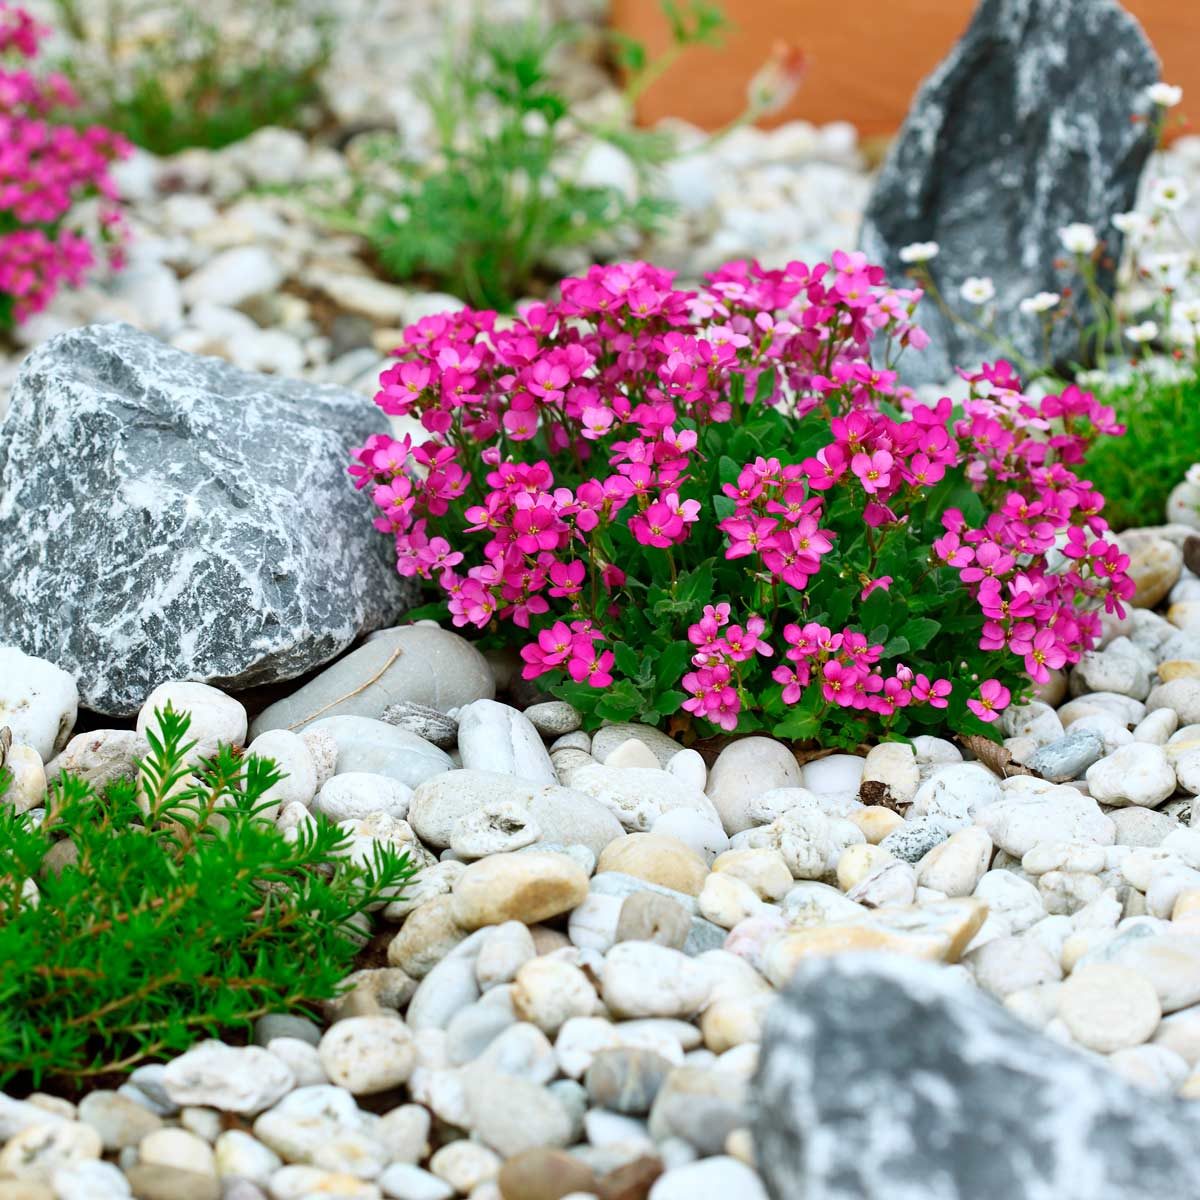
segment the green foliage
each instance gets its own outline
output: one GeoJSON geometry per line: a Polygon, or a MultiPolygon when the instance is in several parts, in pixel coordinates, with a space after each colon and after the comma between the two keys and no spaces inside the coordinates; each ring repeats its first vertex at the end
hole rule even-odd
{"type": "Polygon", "coordinates": [[[295,125],[299,114],[319,100],[318,77],[331,52],[334,8],[327,0],[259,0],[238,10],[237,18],[213,13],[203,5],[157,3],[150,12],[144,0],[106,0],[104,7],[81,0],[54,0],[59,25],[72,43],[62,67],[75,82],[86,105],[88,119],[99,120],[155,154],[171,154],[189,147],[219,148],[244,138],[262,125],[295,125]],[[164,8],[170,11],[169,22],[162,19],[164,8]]]}
{"type": "Polygon", "coordinates": [[[17,1078],[37,1086],[48,1077],[87,1078],[183,1050],[200,1038],[244,1030],[261,1014],[311,1007],[335,995],[357,952],[356,924],[369,908],[394,895],[414,872],[406,856],[381,847],[367,866],[347,858],[348,836],[322,817],[289,840],[266,815],[265,792],[282,777],[272,762],[222,747],[212,759],[189,764],[188,716],[168,709],[156,713],[159,731],[146,734],[152,750],[140,766],[139,782],[114,782],[100,795],[84,780],[64,774],[55,781],[41,825],[0,802],[0,1084],[17,1078]]]}
{"type": "MultiPolygon", "coordinates": [[[[886,673],[902,662],[931,679],[1000,678],[1018,699],[1030,686],[1017,657],[1003,663],[973,647],[980,621],[978,605],[951,567],[939,563],[927,549],[941,530],[941,513],[956,506],[971,526],[982,524],[986,508],[959,468],[951,469],[909,521],[872,530],[863,521],[861,504],[848,488],[829,492],[821,526],[835,531],[840,566],[827,566],[810,578],[804,593],[804,618],[838,630],[849,623],[885,649],[879,667],[886,673]],[[894,584],[861,600],[858,591],[867,581],[890,575],[894,584]]],[[[625,720],[658,723],[677,711],[685,696],[680,685],[694,651],[686,633],[708,604],[731,601],[737,614],[754,612],[767,615],[775,629],[773,666],[785,648],[778,634],[793,593],[763,572],[747,594],[746,560],[725,558],[726,539],[716,523],[732,511],[733,501],[721,494],[713,496],[714,515],[696,522],[683,554],[700,565],[672,576],[662,551],[640,545],[623,524],[602,525],[588,536],[602,543],[601,556],[626,571],[625,588],[638,596],[621,610],[623,643],[615,643],[614,685],[601,689],[568,681],[550,689],[585,713],[585,727],[625,720]]],[[[723,484],[736,480],[741,465],[763,455],[798,463],[829,442],[829,425],[815,419],[797,422],[778,407],[753,406],[743,423],[710,424],[703,428],[702,457],[723,484]]],[[[769,682],[757,695],[747,695],[738,721],[738,732],[766,731],[784,739],[820,738],[822,746],[857,748],[877,719],[860,711],[828,704],[813,684],[796,703],[784,704],[779,686],[769,682]]],[[[932,725],[992,737],[996,734],[965,706],[974,689],[956,686],[946,709],[915,704],[882,721],[885,734],[913,735],[932,725]]],[[[696,495],[711,495],[720,489],[711,479],[698,482],[696,495]]]]}
{"type": "MultiPolygon", "coordinates": [[[[655,228],[670,206],[649,193],[649,172],[673,154],[673,143],[662,134],[624,127],[589,125],[553,82],[550,64],[558,47],[575,35],[570,27],[530,21],[516,25],[489,24],[477,17],[460,46],[448,46],[440,63],[416,84],[436,132],[437,154],[406,146],[394,132],[361,137],[351,149],[355,176],[349,193],[316,201],[330,224],[366,237],[384,269],[401,282],[415,277],[457,295],[476,307],[510,309],[517,300],[537,290],[540,274],[560,275],[564,255],[602,240],[612,244],[655,228]],[[630,157],[641,178],[640,195],[633,199],[616,187],[579,181],[580,133],[609,142],[630,157]]],[[[670,4],[675,41],[663,58],[648,62],[643,49],[625,40],[617,45],[620,60],[638,69],[627,92],[629,101],[687,45],[713,41],[722,25],[712,4],[670,4]]]]}
{"type": "Polygon", "coordinates": [[[1104,395],[1104,402],[1115,407],[1117,419],[1128,427],[1124,438],[1102,439],[1092,446],[1080,475],[1090,479],[1106,500],[1103,514],[1115,530],[1158,523],[1165,520],[1165,507],[1169,493],[1200,458],[1200,375],[1168,383],[1142,375],[1126,386],[1104,395]]]}

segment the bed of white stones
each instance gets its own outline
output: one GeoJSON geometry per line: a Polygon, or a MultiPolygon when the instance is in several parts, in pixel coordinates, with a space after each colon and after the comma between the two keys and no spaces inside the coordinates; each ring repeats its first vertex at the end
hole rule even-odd
{"type": "MultiPolygon", "coordinates": [[[[377,928],[393,929],[386,967],[361,970],[322,1027],[287,1015],[260,1020],[253,1047],[206,1043],[73,1105],[48,1096],[0,1100],[0,1200],[351,1198],[511,1200],[761,1200],[747,1096],[766,1010],[799,961],[856,950],[890,951],[944,963],[1036,1026],[1150,1091],[1200,1099],[1200,829],[1192,827],[1193,797],[1200,792],[1200,580],[1181,564],[1188,526],[1172,525],[1126,535],[1142,607],[1107,623],[1103,646],[1003,722],[1014,773],[1005,779],[940,736],[799,763],[788,745],[758,736],[732,742],[712,764],[653,729],[625,724],[586,734],[570,706],[551,700],[519,710],[489,698],[510,683],[503,660],[487,661],[458,636],[426,624],[382,632],[250,723],[240,702],[202,684],[166,683],[149,696],[137,724],[168,698],[191,711],[202,751],[225,739],[275,757],[290,774],[277,787],[278,823],[292,829],[321,812],[345,825],[357,855],[381,839],[408,849],[423,867],[409,893],[376,915],[377,928]]],[[[47,776],[67,767],[97,779],[130,770],[141,736],[130,729],[78,734],[53,758],[73,719],[73,683],[49,664],[29,659],[0,686],[0,705],[18,737],[16,802],[36,816],[47,776]]]]}

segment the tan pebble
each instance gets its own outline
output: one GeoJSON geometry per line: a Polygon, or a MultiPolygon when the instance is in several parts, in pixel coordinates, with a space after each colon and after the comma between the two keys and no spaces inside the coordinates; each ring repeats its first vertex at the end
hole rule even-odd
{"type": "Polygon", "coordinates": [[[726,873],[742,881],[752,888],[760,899],[767,901],[777,901],[791,889],[795,882],[781,853],[776,850],[763,848],[755,849],[729,850],[719,855],[712,865],[712,871],[726,873]]]}
{"type": "Polygon", "coordinates": [[[876,845],[891,832],[903,824],[903,818],[896,812],[884,806],[873,805],[850,813],[848,819],[861,830],[869,844],[876,845]]]}
{"type": "Polygon", "coordinates": [[[1200,677],[1200,661],[1192,660],[1168,660],[1158,664],[1157,673],[1160,680],[1165,683],[1175,679],[1200,677]]]}
{"type": "Polygon", "coordinates": [[[1172,911],[1171,921],[1177,921],[1187,916],[1200,914],[1200,888],[1189,888],[1180,892],[1176,898],[1172,911]]]}
{"type": "Polygon", "coordinates": [[[877,846],[869,843],[859,843],[847,847],[838,858],[837,867],[837,885],[845,892],[849,891],[874,871],[894,860],[894,856],[877,846]]]}
{"type": "Polygon", "coordinates": [[[692,896],[698,896],[708,874],[708,866],[704,859],[687,845],[677,839],[660,834],[646,833],[633,833],[617,839],[604,848],[597,862],[596,873],[619,872],[692,896]]]}
{"type": "Polygon", "coordinates": [[[739,1128],[730,1132],[726,1139],[725,1148],[727,1154],[752,1168],[756,1168],[756,1162],[753,1138],[751,1132],[748,1128],[739,1128]]]}

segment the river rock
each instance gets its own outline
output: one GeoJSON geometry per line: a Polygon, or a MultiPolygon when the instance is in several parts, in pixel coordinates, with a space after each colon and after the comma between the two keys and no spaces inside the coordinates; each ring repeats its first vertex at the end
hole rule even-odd
{"type": "Polygon", "coordinates": [[[539,733],[530,720],[517,710],[490,699],[479,699],[458,710],[458,742],[463,768],[505,774],[537,784],[557,784],[558,777],[539,733]]]}
{"type": "Polygon", "coordinates": [[[423,842],[438,849],[450,847],[460,820],[483,808],[505,803],[515,804],[528,813],[539,829],[544,842],[560,844],[582,844],[597,857],[611,841],[622,836],[623,830],[618,818],[598,800],[575,789],[534,783],[495,773],[469,770],[452,770],[429,778],[415,789],[409,812],[409,820],[423,842]]]}
{"type": "Polygon", "coordinates": [[[708,775],[706,791],[717,810],[726,833],[732,835],[753,827],[755,823],[748,810],[749,802],[760,794],[779,788],[798,787],[803,779],[801,769],[790,749],[783,743],[767,737],[749,737],[735,741],[722,750],[708,775]]]}
{"type": "Polygon", "coordinates": [[[459,927],[469,931],[514,920],[531,925],[571,910],[587,896],[589,879],[585,871],[564,854],[530,852],[494,855],[469,865],[453,886],[452,914],[459,927]]]}
{"type": "Polygon", "coordinates": [[[381,721],[352,715],[320,718],[311,728],[324,731],[332,736],[337,746],[336,774],[362,773],[386,776],[413,789],[428,778],[450,771],[454,764],[447,754],[418,736],[381,721]]]}
{"type": "MultiPolygon", "coordinates": [[[[76,719],[79,697],[74,677],[53,662],[26,654],[14,646],[0,646],[0,729],[6,726],[12,731],[12,741],[32,746],[44,762],[48,762],[66,746],[76,719]]],[[[11,570],[7,562],[0,576],[0,637],[4,636],[3,597],[6,584],[15,585],[16,579],[5,579],[11,570]]],[[[4,515],[4,490],[0,485],[0,526],[4,515]]],[[[4,544],[5,536],[0,532],[0,544],[4,544]]]]}
{"type": "Polygon", "coordinates": [[[456,634],[425,624],[383,630],[287,697],[265,708],[251,725],[252,737],[269,728],[305,729],[318,718],[349,715],[380,719],[390,706],[410,702],[444,711],[495,695],[495,682],[490,667],[476,648],[456,634]]]}
{"type": "MultiPolygon", "coordinates": [[[[990,276],[997,288],[996,321],[990,332],[1037,362],[1044,358],[1039,318],[1018,312],[1019,302],[1039,292],[1060,292],[1075,275],[1055,268],[1063,253],[1058,230],[1073,222],[1090,222],[1104,240],[1107,253],[1097,269],[1099,288],[1111,294],[1122,241],[1110,218],[1133,207],[1141,173],[1156,141],[1146,88],[1160,78],[1160,64],[1137,23],[1115,0],[984,0],[961,41],[922,84],[899,136],[895,139],[868,206],[859,244],[871,262],[884,265],[891,282],[902,281],[908,269],[899,252],[909,243],[934,241],[941,253],[930,265],[951,305],[974,320],[957,296],[957,285],[968,276],[990,276]]],[[[993,354],[995,346],[927,304],[921,307],[920,324],[931,333],[931,345],[901,368],[908,383],[943,382],[959,363],[977,363],[993,354]]],[[[1079,336],[1073,321],[1060,321],[1051,340],[1051,357],[1078,358],[1079,336]]],[[[1085,324],[1096,319],[1091,303],[1077,295],[1085,324]]]]}
{"type": "Polygon", "coordinates": [[[1034,1031],[972,986],[928,965],[877,956],[855,956],[802,969],[768,1018],[754,1090],[758,1115],[753,1128],[758,1165],[773,1200],[819,1195],[825,1200],[894,1200],[898,1196],[937,1196],[942,1200],[977,1200],[984,1196],[1053,1196],[1058,1200],[1155,1200],[1200,1192],[1200,1166],[1191,1148],[1200,1129],[1200,1111],[1184,1102],[1158,1098],[1130,1085],[1105,1065],[1034,1031]]]}
{"type": "Polygon", "coordinates": [[[386,426],[386,419],[359,393],[244,372],[220,360],[195,357],[124,325],[83,327],[57,336],[36,349],[21,367],[0,441],[0,542],[6,547],[6,569],[0,579],[0,639],[52,660],[77,678],[82,703],[100,713],[131,715],[154,686],[166,679],[199,679],[233,690],[293,678],[332,658],[365,630],[395,617],[413,590],[397,576],[387,540],[371,529],[369,502],[356,493],[345,473],[349,450],[386,426]]]}

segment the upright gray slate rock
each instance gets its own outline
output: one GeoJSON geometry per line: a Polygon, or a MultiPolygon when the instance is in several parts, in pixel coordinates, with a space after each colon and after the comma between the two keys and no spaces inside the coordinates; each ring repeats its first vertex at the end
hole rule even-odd
{"type": "Polygon", "coordinates": [[[1200,1196],[1200,1159],[1194,1149],[1200,1133],[1200,1108],[1191,1103],[1155,1096],[1131,1086],[1102,1062],[1036,1033],[983,993],[940,968],[901,957],[872,954],[826,959],[802,970],[768,1015],[754,1088],[755,1120],[753,1132],[759,1167],[773,1200],[977,1200],[995,1197],[1065,1200],[1153,1200],[1200,1196]]]}
{"type": "MultiPolygon", "coordinates": [[[[1082,290],[1074,269],[1058,270],[1054,261],[1069,258],[1059,240],[1059,229],[1076,221],[1092,224],[1107,244],[1111,261],[1119,258],[1121,239],[1110,218],[1133,207],[1139,178],[1154,144],[1151,126],[1130,118],[1152,111],[1143,89],[1160,79],[1159,61],[1137,22],[1114,0],[983,0],[963,38],[922,85],[877,182],[861,231],[861,248],[898,284],[908,269],[897,254],[907,243],[937,241],[942,253],[930,264],[935,281],[955,312],[977,319],[979,313],[957,293],[967,276],[991,276],[997,288],[997,331],[1034,359],[1043,357],[1042,319],[1018,312],[1018,302],[1041,291],[1058,292],[1068,283],[1082,290]]],[[[900,374],[910,383],[945,381],[955,368],[1001,357],[995,347],[947,318],[929,299],[920,308],[920,320],[933,339],[926,351],[903,356],[900,374]]],[[[1078,357],[1078,329],[1068,321],[1058,332],[1051,353],[1071,359],[1078,357]]],[[[1099,275],[1102,288],[1111,292],[1114,272],[1108,267],[1099,275]]]]}
{"type": "Polygon", "coordinates": [[[347,476],[348,450],[386,426],[374,404],[356,393],[244,372],[216,359],[194,357],[126,326],[93,326],[64,333],[35,350],[21,368],[0,440],[0,637],[77,675],[82,704],[105,714],[132,714],[158,682],[181,677],[235,689],[293,678],[330,659],[365,630],[392,621],[403,607],[406,589],[394,570],[386,540],[371,528],[370,507],[347,476]]]}

